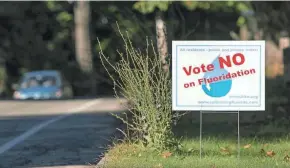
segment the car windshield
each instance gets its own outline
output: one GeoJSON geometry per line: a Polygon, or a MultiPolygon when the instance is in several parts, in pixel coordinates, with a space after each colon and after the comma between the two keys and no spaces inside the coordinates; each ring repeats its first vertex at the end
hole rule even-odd
{"type": "Polygon", "coordinates": [[[46,87],[55,86],[56,84],[56,77],[54,76],[33,76],[26,78],[21,84],[21,88],[25,88],[42,87],[46,87]]]}

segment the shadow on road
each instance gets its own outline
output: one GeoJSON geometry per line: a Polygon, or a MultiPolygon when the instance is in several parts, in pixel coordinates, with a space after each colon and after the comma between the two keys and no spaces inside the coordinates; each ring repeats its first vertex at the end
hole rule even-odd
{"type": "MultiPolygon", "coordinates": [[[[33,167],[43,167],[83,165],[95,165],[106,150],[108,146],[112,144],[113,140],[118,138],[122,135],[115,129],[122,127],[122,123],[109,113],[119,114],[121,111],[117,110],[111,111],[100,110],[96,109],[95,111],[87,111],[73,114],[50,124],[45,127],[14,146],[0,155],[0,168],[33,167]]],[[[52,115],[54,114],[43,115],[45,114],[36,115],[23,116],[17,115],[19,116],[0,117],[0,151],[6,145],[25,133],[32,128],[44,122],[61,116],[62,114],[52,115]]]]}

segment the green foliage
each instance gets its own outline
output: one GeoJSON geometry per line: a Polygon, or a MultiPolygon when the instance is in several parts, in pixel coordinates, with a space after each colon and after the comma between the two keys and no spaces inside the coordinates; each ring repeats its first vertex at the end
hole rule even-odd
{"type": "Polygon", "coordinates": [[[56,19],[60,24],[61,26],[66,27],[70,24],[69,23],[73,21],[73,17],[71,13],[67,12],[66,7],[68,3],[65,6],[65,3],[56,1],[52,1],[50,0],[45,2],[47,7],[51,12],[55,12],[56,14],[56,19]]]}
{"type": "Polygon", "coordinates": [[[217,10],[226,11],[234,11],[243,12],[251,9],[251,7],[249,3],[247,2],[227,1],[211,1],[213,2],[207,1],[182,1],[181,4],[189,10],[194,10],[198,8],[206,10],[217,11],[217,10]]]}
{"type": "MultiPolygon", "coordinates": [[[[65,76],[69,76],[69,82],[80,81],[80,75],[71,75],[71,65],[77,71],[77,65],[74,58],[74,34],[73,5],[65,1],[58,1],[50,0],[43,2],[6,2],[1,4],[3,11],[0,13],[4,20],[1,26],[1,49],[6,52],[3,57],[10,66],[6,66],[7,79],[7,83],[11,84],[14,80],[13,75],[17,80],[21,72],[21,68],[27,71],[39,69],[52,68],[66,72],[65,76]]],[[[168,16],[166,21],[168,26],[168,38],[172,32],[172,38],[177,37],[203,38],[202,31],[197,30],[201,37],[195,37],[194,33],[197,23],[186,16],[182,16],[184,8],[179,7],[184,6],[189,10],[195,10],[199,8],[211,10],[233,11],[237,9],[241,10],[245,10],[245,6],[238,3],[242,3],[246,4],[246,2],[227,1],[206,2],[192,1],[164,1],[112,2],[107,1],[105,2],[91,2],[91,35],[94,54],[98,52],[97,47],[97,37],[100,39],[101,45],[106,55],[110,56],[110,60],[113,64],[118,58],[118,54],[114,50],[123,44],[122,40],[113,32],[117,31],[113,25],[116,20],[120,25],[120,30],[129,30],[130,39],[133,39],[135,45],[142,48],[146,45],[141,37],[147,36],[151,39],[155,40],[155,24],[154,19],[145,15],[157,9],[166,12],[168,11],[168,16]],[[177,8],[181,9],[181,13],[175,10],[169,11],[169,7],[173,9],[177,8]],[[140,9],[144,15],[136,14],[140,9]],[[132,6],[137,9],[132,11],[132,6]],[[103,21],[104,17],[107,21],[103,21]]],[[[94,57],[95,68],[101,83],[101,88],[104,82],[110,87],[113,84],[107,80],[108,77],[99,60],[99,57],[94,57]]],[[[245,23],[245,19],[239,19],[239,25],[245,23]]],[[[225,31],[231,31],[226,28],[221,28],[225,31]]],[[[222,34],[219,38],[224,38],[222,34]]],[[[219,22],[224,22],[224,20],[220,20],[219,22]]],[[[77,85],[75,89],[78,90],[77,85]]],[[[114,70],[110,69],[110,72],[114,70]]]]}
{"type": "Polygon", "coordinates": [[[100,52],[100,48],[104,50],[108,48],[111,41],[111,38],[105,38],[107,39],[103,39],[103,40],[98,43],[100,44],[96,44],[96,45],[95,48],[96,46],[96,51],[99,52],[100,52]]]}
{"type": "Polygon", "coordinates": [[[138,1],[140,2],[136,2],[133,6],[133,8],[137,10],[143,14],[153,13],[156,8],[163,12],[167,11],[169,6],[172,2],[170,1],[164,1],[160,2],[156,1],[138,1]]]}
{"type": "MultiPolygon", "coordinates": [[[[219,10],[227,11],[230,10],[236,10],[240,12],[246,11],[250,9],[251,9],[250,4],[247,2],[226,1],[220,1],[222,2],[216,1],[212,2],[208,1],[181,1],[180,3],[189,10],[194,10],[198,8],[208,10],[214,10],[212,11],[219,10]]],[[[144,14],[152,13],[157,7],[160,11],[167,11],[170,4],[171,6],[172,2],[168,1],[157,2],[155,1],[137,1],[133,6],[133,8],[139,11],[144,14]]]]}
{"type": "Polygon", "coordinates": [[[235,4],[234,2],[236,10],[240,12],[244,12],[250,10],[251,8],[250,3],[246,2],[236,2],[235,4]]]}
{"type": "MultiPolygon", "coordinates": [[[[178,152],[166,151],[161,153],[149,150],[144,150],[139,148],[134,145],[123,144],[119,144],[110,149],[106,155],[106,160],[108,160],[103,168],[129,167],[132,168],[205,168],[288,168],[290,163],[289,150],[289,138],[287,135],[290,129],[285,129],[284,136],[278,137],[274,137],[271,133],[271,138],[263,137],[243,137],[240,150],[240,159],[237,158],[238,154],[237,141],[235,135],[232,131],[228,131],[228,129],[220,129],[219,134],[229,132],[232,137],[218,136],[209,136],[203,137],[202,146],[202,159],[200,158],[199,151],[199,139],[190,137],[180,142],[184,146],[182,152],[178,152]],[[141,162],[143,166],[139,166],[141,162]]],[[[188,125],[182,129],[184,129],[198,127],[195,125],[188,125]]],[[[206,132],[210,131],[216,126],[210,126],[206,132]]],[[[245,131],[255,132],[254,129],[249,128],[245,131]]],[[[182,135],[186,137],[187,133],[182,135]]]]}
{"type": "Polygon", "coordinates": [[[244,25],[246,22],[246,18],[242,16],[240,16],[237,21],[237,25],[240,26],[244,25]]]}
{"type": "MultiPolygon", "coordinates": [[[[130,102],[129,113],[130,111],[131,118],[129,119],[125,117],[115,116],[122,120],[127,126],[130,133],[126,133],[127,137],[144,146],[155,149],[160,150],[176,146],[177,142],[173,137],[171,127],[173,119],[177,117],[172,114],[171,109],[171,83],[170,74],[163,71],[162,67],[162,63],[159,56],[158,57],[152,44],[152,49],[153,55],[149,54],[149,48],[151,48],[147,39],[147,47],[145,52],[142,52],[134,47],[127,35],[126,39],[120,31],[122,37],[125,44],[125,53],[118,52],[120,56],[121,60],[115,64],[110,62],[108,57],[105,56],[102,50],[102,46],[99,42],[100,50],[100,57],[103,65],[111,77],[115,84],[115,88],[121,89],[121,97],[123,97],[130,102]],[[113,77],[107,69],[112,67],[119,77],[119,80],[113,77]]],[[[119,94],[116,90],[116,96],[119,97],[119,94]]]]}
{"type": "MultiPolygon", "coordinates": [[[[235,12],[235,11],[240,13],[248,11],[252,9],[251,5],[249,2],[229,1],[180,1],[181,5],[185,7],[187,9],[191,11],[198,9],[208,10],[213,11],[218,11],[235,12]]],[[[137,10],[143,14],[153,13],[155,9],[158,8],[159,10],[164,12],[167,11],[172,2],[168,1],[159,2],[149,1],[138,1],[140,2],[136,2],[133,6],[133,8],[137,10]]],[[[237,25],[240,26],[246,24],[246,18],[242,16],[241,15],[237,21],[237,25]]]]}
{"type": "MultiPolygon", "coordinates": [[[[209,2],[203,1],[200,2],[196,1],[182,1],[183,6],[187,8],[189,10],[194,10],[197,8],[203,9],[205,10],[218,11],[233,12],[235,11],[241,14],[244,12],[246,12],[252,9],[252,7],[250,3],[248,2],[230,1],[212,1],[214,2],[207,1],[209,2]]],[[[237,25],[240,26],[246,24],[246,19],[244,16],[240,16],[237,21],[237,25]]]]}
{"type": "Polygon", "coordinates": [[[6,72],[5,73],[5,68],[1,66],[0,69],[0,78],[1,82],[3,80],[5,80],[6,72]]]}
{"type": "Polygon", "coordinates": [[[0,69],[0,96],[4,90],[5,92],[5,83],[7,79],[5,78],[7,78],[6,73],[5,67],[1,66],[0,69]]]}
{"type": "Polygon", "coordinates": [[[65,11],[63,11],[58,14],[56,19],[58,19],[56,20],[60,22],[60,23],[72,21],[72,17],[73,19],[72,15],[65,11]]]}
{"type": "Polygon", "coordinates": [[[52,11],[58,11],[62,9],[62,7],[59,2],[51,0],[47,0],[49,1],[46,1],[47,8],[51,10],[52,11]]]}

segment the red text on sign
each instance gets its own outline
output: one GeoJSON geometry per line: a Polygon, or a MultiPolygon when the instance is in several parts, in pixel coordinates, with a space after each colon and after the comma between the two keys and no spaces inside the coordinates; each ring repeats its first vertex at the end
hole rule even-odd
{"type": "Polygon", "coordinates": [[[237,53],[232,56],[232,62],[231,61],[231,60],[230,56],[226,56],[226,59],[225,59],[221,57],[219,57],[219,62],[220,68],[222,68],[223,70],[225,64],[228,67],[232,67],[232,63],[233,61],[234,64],[237,65],[241,65],[245,62],[245,58],[243,54],[241,53],[237,53]],[[240,60],[237,59],[240,58],[240,60]]]}
{"type": "MultiPolygon", "coordinates": [[[[227,58],[219,57],[218,59],[219,63],[219,67],[222,69],[224,69],[226,67],[232,67],[232,62],[235,65],[241,65],[245,62],[245,58],[243,54],[241,53],[237,53],[230,57],[229,55],[225,57],[227,58]]],[[[186,67],[183,67],[183,69],[186,75],[189,76],[193,73],[194,74],[198,74],[202,72],[212,71],[215,68],[213,64],[209,64],[207,65],[201,64],[200,66],[194,67],[190,66],[186,67]]]]}
{"type": "Polygon", "coordinates": [[[213,71],[212,70],[214,69],[214,65],[212,64],[210,64],[206,66],[203,64],[199,67],[196,67],[192,68],[192,66],[187,67],[189,68],[183,67],[183,69],[187,76],[191,75],[191,73],[198,74],[201,72],[213,71]]]}

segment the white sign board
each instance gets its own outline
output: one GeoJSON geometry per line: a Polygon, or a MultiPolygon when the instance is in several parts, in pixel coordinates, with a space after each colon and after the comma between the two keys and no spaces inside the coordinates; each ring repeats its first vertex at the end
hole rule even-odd
{"type": "Polygon", "coordinates": [[[172,106],[173,110],[187,111],[191,110],[204,111],[265,111],[265,41],[173,41],[172,62],[172,106]]]}

